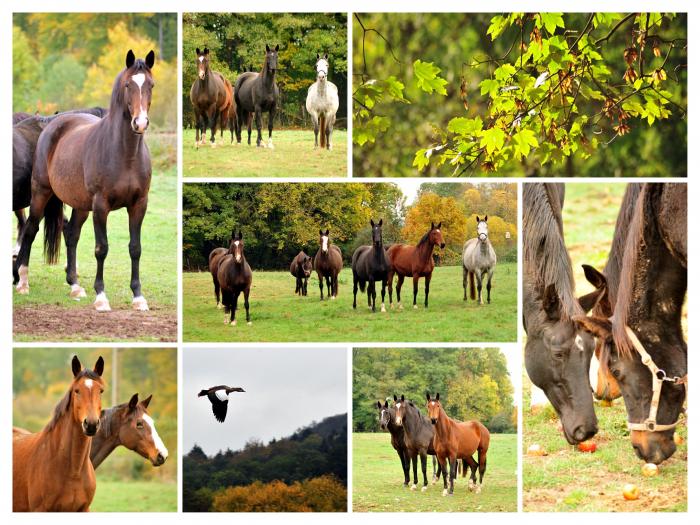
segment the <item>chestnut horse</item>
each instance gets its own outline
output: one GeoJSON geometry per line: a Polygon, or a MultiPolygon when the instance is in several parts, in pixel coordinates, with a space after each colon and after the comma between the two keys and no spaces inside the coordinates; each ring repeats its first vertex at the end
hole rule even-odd
{"type": "MultiPolygon", "coordinates": [[[[459,459],[466,460],[472,469],[469,485],[469,490],[481,491],[487,460],[487,455],[490,439],[490,433],[482,423],[474,420],[466,422],[461,422],[448,417],[441,405],[439,392],[433,400],[428,392],[426,395],[428,412],[428,416],[435,430],[433,445],[439,463],[443,472],[447,473],[447,463],[449,459],[450,477],[449,495],[454,494],[454,480],[457,475],[457,463],[459,459]],[[473,455],[476,451],[478,454],[479,484],[476,484],[476,479],[473,455]]],[[[443,476],[444,487],[443,496],[448,495],[447,482],[447,476],[443,476]]]]}
{"type": "Polygon", "coordinates": [[[209,254],[208,263],[208,267],[212,277],[216,299],[216,305],[218,309],[222,307],[220,300],[220,287],[218,279],[218,270],[219,264],[228,251],[227,248],[220,247],[215,249],[209,254]]]}
{"type": "Polygon", "coordinates": [[[49,264],[55,264],[59,257],[61,232],[64,228],[63,206],[67,203],[72,209],[71,219],[66,225],[65,237],[67,248],[66,279],[71,288],[70,296],[76,299],[87,295],[79,284],[76,266],[76,251],[82,226],[92,210],[95,235],[95,254],[97,265],[94,287],[96,294],[95,307],[99,312],[111,309],[105,290],[103,275],[104,262],[108,253],[107,218],[111,211],[126,207],[129,217],[132,305],[135,310],[148,310],[148,304],[141,291],[139,268],[141,253],[141,226],[146,213],[152,170],[149,150],[143,138],[149,124],[148,114],[154,82],[151,71],[155,60],[154,52],[150,51],[144,60],[137,59],[130,49],[125,57],[126,68],[119,73],[114,82],[108,114],[103,119],[90,115],[77,113],[58,115],[41,133],[37,145],[32,176],[32,192],[29,217],[22,233],[22,242],[15,264],[18,277],[17,292],[24,294],[29,292],[28,270],[31,248],[43,216],[44,220],[44,253],[49,264]]]}
{"type": "Polygon", "coordinates": [[[102,376],[104,365],[103,357],[99,357],[93,369],[84,369],[75,355],[72,360],[73,380],[67,392],[55,408],[53,417],[43,430],[35,434],[19,435],[13,441],[13,512],[55,512],[59,511],[78,512],[88,512],[95,493],[96,485],[93,465],[89,460],[92,437],[96,435],[100,427],[101,399],[105,386],[102,376]]]}
{"type": "Polygon", "coordinates": [[[241,231],[236,234],[234,229],[228,251],[219,262],[217,277],[221,288],[222,300],[225,312],[224,323],[228,324],[227,316],[230,312],[230,324],[234,327],[237,323],[235,316],[240,292],[244,293],[244,304],[246,312],[246,320],[248,325],[252,325],[249,312],[249,296],[252,283],[252,271],[244,256],[244,245],[241,231]]]}
{"type": "Polygon", "coordinates": [[[328,227],[325,232],[319,229],[319,249],[314,258],[313,265],[319,280],[320,296],[320,300],[324,300],[323,291],[324,277],[326,285],[328,297],[333,300],[337,297],[338,291],[338,276],[343,266],[342,254],[340,248],[333,244],[329,235],[328,227]]]}
{"type": "Polygon", "coordinates": [[[393,286],[393,275],[397,274],[397,284],[396,291],[398,308],[402,309],[400,294],[403,283],[405,277],[409,276],[413,277],[413,308],[417,308],[418,283],[422,276],[425,280],[425,307],[428,308],[428,301],[430,282],[435,265],[433,259],[433,251],[436,245],[443,249],[445,245],[440,228],[441,222],[436,225],[431,221],[431,226],[427,233],[420,239],[416,246],[401,244],[395,244],[389,247],[386,252],[391,266],[387,277],[390,308],[393,308],[392,296],[393,286]]]}

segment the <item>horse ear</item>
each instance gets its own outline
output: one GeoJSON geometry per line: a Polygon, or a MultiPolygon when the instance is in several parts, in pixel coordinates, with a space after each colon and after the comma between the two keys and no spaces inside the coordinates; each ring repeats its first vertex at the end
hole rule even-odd
{"type": "Polygon", "coordinates": [[[383,219],[380,219],[379,224],[380,228],[383,224],[383,219]]]}
{"type": "Polygon", "coordinates": [[[155,61],[155,54],[153,50],[151,50],[147,55],[145,61],[148,68],[151,69],[153,68],[155,61]]]}
{"type": "Polygon", "coordinates": [[[236,235],[235,228],[233,228],[232,231],[231,235],[231,239],[234,240],[236,239],[236,235]]]}
{"type": "Polygon", "coordinates": [[[382,407],[381,401],[377,401],[377,408],[381,409],[382,407]]]}
{"type": "Polygon", "coordinates": [[[149,405],[152,398],[152,394],[151,394],[141,402],[142,406],[146,409],[149,405]]]}
{"type": "Polygon", "coordinates": [[[429,401],[431,400],[431,397],[429,392],[426,392],[426,400],[429,401]]]}
{"type": "Polygon", "coordinates": [[[487,214],[484,218],[484,222],[487,222],[488,218],[488,216],[487,214]]]}
{"type": "Polygon", "coordinates": [[[371,226],[374,227],[375,227],[375,224],[372,218],[371,217],[370,222],[371,226]]]}
{"type": "MultiPolygon", "coordinates": [[[[585,312],[589,312],[594,307],[601,301],[607,289],[603,288],[601,289],[597,289],[585,295],[578,298],[577,300],[582,308],[585,312]]],[[[610,309],[608,308],[604,308],[606,312],[610,309]]],[[[609,314],[612,314],[611,310],[609,314]]]]}
{"type": "Polygon", "coordinates": [[[435,229],[435,225],[433,221],[431,221],[431,230],[435,229]]]}
{"type": "Polygon", "coordinates": [[[402,393],[401,399],[402,403],[405,399],[405,398],[403,394],[402,393]]]}
{"type": "Polygon", "coordinates": [[[275,48],[276,53],[278,50],[279,52],[279,44],[277,44],[275,48]]]}
{"type": "Polygon", "coordinates": [[[197,47],[196,49],[196,53],[199,57],[200,53],[200,48],[197,47]]]}
{"type": "Polygon", "coordinates": [[[439,391],[436,395],[436,401],[439,401],[440,397],[439,391]]]}
{"type": "Polygon", "coordinates": [[[582,266],[586,279],[597,289],[599,289],[607,286],[607,280],[604,274],[603,274],[593,267],[584,263],[582,266]]]}
{"type": "Polygon", "coordinates": [[[398,399],[395,393],[393,397],[395,402],[399,400],[398,399]]]}
{"type": "Polygon", "coordinates": [[[320,56],[317,52],[317,60],[321,59],[320,58],[320,56]]]}
{"type": "Polygon", "coordinates": [[[209,49],[205,47],[205,48],[203,52],[204,55],[208,55],[209,53],[209,49]]]}
{"type": "Polygon", "coordinates": [[[329,230],[327,227],[325,234],[327,237],[329,234],[329,230]]]}
{"type": "Polygon", "coordinates": [[[132,411],[135,409],[138,404],[138,393],[134,393],[136,394],[133,394],[128,404],[129,410],[132,411]]]}
{"type": "Polygon", "coordinates": [[[476,216],[476,220],[477,224],[481,221],[480,220],[479,216],[476,216]]]}
{"type": "Polygon", "coordinates": [[[437,229],[440,229],[442,224],[442,222],[440,221],[437,226],[437,229]]]}
{"type": "Polygon", "coordinates": [[[270,48],[268,44],[266,44],[265,49],[266,47],[266,52],[270,52],[270,48]]]}
{"type": "Polygon", "coordinates": [[[327,60],[328,60],[328,53],[325,53],[324,55],[324,59],[327,60]]]}
{"type": "Polygon", "coordinates": [[[71,365],[72,367],[72,371],[75,377],[81,372],[82,368],[82,366],[77,356],[78,355],[74,355],[72,359],[71,365]]]}
{"type": "Polygon", "coordinates": [[[588,332],[595,337],[606,339],[612,334],[612,324],[609,319],[601,317],[591,317],[582,315],[572,317],[574,322],[578,328],[588,332]]]}
{"type": "Polygon", "coordinates": [[[238,235],[238,239],[241,240],[243,239],[242,235],[242,231],[240,230],[239,229],[238,235]]]}
{"type": "Polygon", "coordinates": [[[560,300],[556,288],[554,284],[551,284],[546,287],[542,300],[543,308],[550,320],[559,320],[560,316],[560,300]]]}
{"type": "Polygon", "coordinates": [[[322,236],[324,235],[323,231],[321,230],[323,229],[319,229],[319,235],[322,236]]]}
{"type": "Polygon", "coordinates": [[[135,56],[132,50],[130,49],[127,54],[126,57],[126,65],[127,69],[132,67],[135,61],[135,56]]]}
{"type": "Polygon", "coordinates": [[[385,400],[384,407],[384,408],[388,408],[388,401],[385,400]]]}
{"type": "Polygon", "coordinates": [[[102,357],[103,356],[99,356],[97,361],[93,369],[93,370],[98,376],[102,376],[102,375],[104,368],[104,361],[102,357]]]}

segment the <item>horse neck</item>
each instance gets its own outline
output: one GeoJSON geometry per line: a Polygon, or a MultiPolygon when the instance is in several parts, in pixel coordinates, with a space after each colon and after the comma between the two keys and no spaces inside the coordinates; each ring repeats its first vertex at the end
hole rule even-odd
{"type": "Polygon", "coordinates": [[[268,61],[266,56],[263,66],[260,76],[261,76],[263,85],[269,88],[274,84],[276,72],[274,70],[271,74],[268,70],[268,61]]]}
{"type": "Polygon", "coordinates": [[[416,250],[419,256],[419,260],[424,264],[428,263],[431,260],[435,245],[428,239],[424,240],[426,241],[420,243],[416,246],[416,250]]]}
{"type": "Polygon", "coordinates": [[[104,139],[115,142],[119,145],[120,150],[111,154],[114,157],[121,157],[127,160],[131,160],[137,158],[142,151],[145,145],[143,134],[135,133],[131,128],[130,122],[129,118],[125,116],[123,112],[114,111],[110,108],[109,114],[97,124],[105,131],[104,139]]]}
{"type": "Polygon", "coordinates": [[[318,80],[318,78],[316,82],[317,86],[317,93],[319,97],[324,98],[325,98],[327,89],[327,77],[322,78],[324,79],[318,80]]]}
{"type": "Polygon", "coordinates": [[[446,436],[450,434],[451,421],[442,407],[440,407],[436,425],[435,426],[436,433],[442,436],[446,436]]]}
{"type": "Polygon", "coordinates": [[[50,447],[52,458],[62,463],[63,470],[68,476],[82,478],[85,469],[91,465],[89,460],[91,444],[92,439],[84,434],[80,424],[73,421],[70,412],[66,412],[61,418],[53,429],[49,431],[47,437],[51,443],[50,447]]]}
{"type": "Polygon", "coordinates": [[[490,245],[490,240],[487,238],[484,242],[479,241],[480,249],[480,255],[488,258],[490,245]]]}
{"type": "Polygon", "coordinates": [[[96,468],[108,457],[111,452],[121,444],[119,436],[119,426],[120,422],[117,421],[116,411],[113,409],[109,409],[104,412],[99,431],[92,439],[90,457],[93,467],[96,468]]]}
{"type": "Polygon", "coordinates": [[[381,263],[382,261],[382,255],[384,252],[384,248],[383,243],[378,247],[376,247],[374,243],[373,241],[371,247],[372,257],[375,262],[381,263]]]}
{"type": "Polygon", "coordinates": [[[406,416],[403,422],[403,427],[406,435],[410,437],[417,437],[418,432],[421,420],[420,414],[417,408],[411,407],[406,410],[406,416]]]}

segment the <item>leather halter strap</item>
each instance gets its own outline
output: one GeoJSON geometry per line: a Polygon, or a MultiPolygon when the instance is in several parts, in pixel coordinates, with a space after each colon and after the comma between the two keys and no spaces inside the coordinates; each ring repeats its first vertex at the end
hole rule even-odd
{"type": "Polygon", "coordinates": [[[628,420],[628,429],[638,431],[659,432],[674,429],[680,421],[680,417],[674,423],[668,424],[658,424],[656,420],[662,386],[664,382],[670,382],[674,384],[684,384],[687,397],[687,374],[682,377],[675,376],[671,377],[667,376],[666,372],[658,367],[630,327],[626,325],[625,329],[626,333],[640,357],[643,364],[648,368],[652,375],[652,398],[647,419],[643,422],[635,423],[628,420]]]}

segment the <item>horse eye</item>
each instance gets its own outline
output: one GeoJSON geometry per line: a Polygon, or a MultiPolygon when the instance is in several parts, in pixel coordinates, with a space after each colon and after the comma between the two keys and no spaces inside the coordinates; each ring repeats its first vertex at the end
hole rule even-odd
{"type": "Polygon", "coordinates": [[[75,389],[74,392],[76,395],[79,395],[80,393],[78,389],[75,389]]]}
{"type": "Polygon", "coordinates": [[[103,394],[104,393],[104,389],[100,389],[100,393],[103,394]]]}
{"type": "Polygon", "coordinates": [[[138,421],[136,425],[137,428],[139,429],[143,428],[143,422],[139,421],[138,421]]]}
{"type": "Polygon", "coordinates": [[[612,375],[617,379],[619,379],[621,375],[620,370],[616,369],[613,369],[612,371],[612,375]]]}

